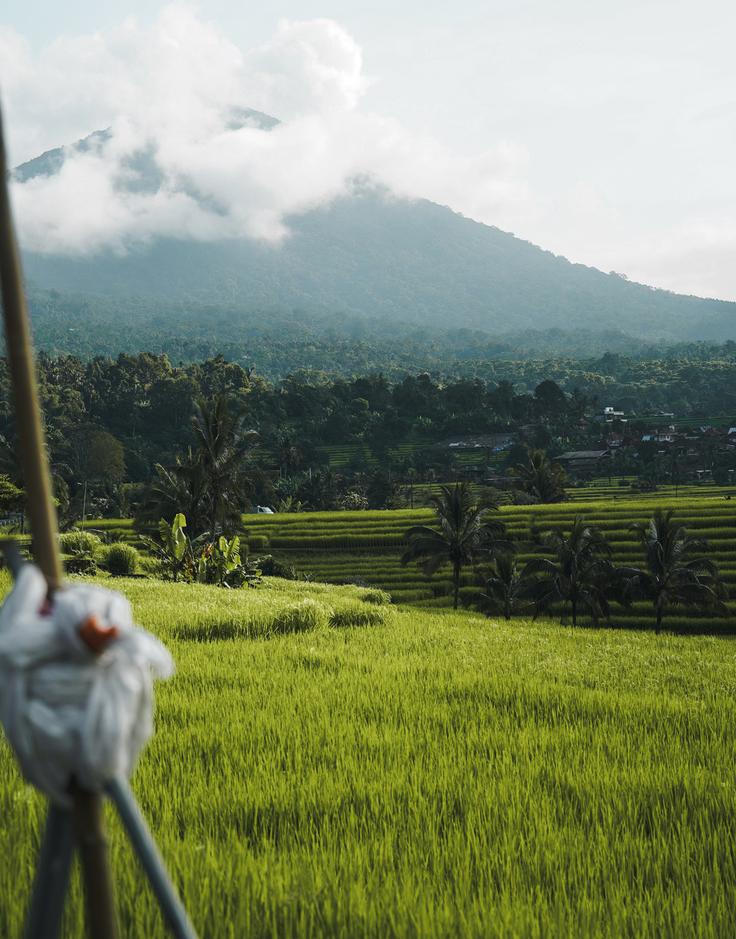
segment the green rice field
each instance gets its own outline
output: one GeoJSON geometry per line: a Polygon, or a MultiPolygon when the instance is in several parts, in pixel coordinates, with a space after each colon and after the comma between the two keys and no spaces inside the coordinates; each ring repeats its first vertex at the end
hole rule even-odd
{"type": "MultiPolygon", "coordinates": [[[[268,551],[319,581],[363,583],[389,591],[396,602],[435,606],[449,606],[450,583],[448,570],[427,579],[416,565],[402,566],[399,559],[405,543],[405,531],[411,524],[433,524],[430,510],[400,510],[388,512],[320,513],[273,516],[247,516],[245,522],[248,539],[254,551],[268,551]]],[[[736,503],[721,496],[670,498],[659,494],[654,498],[622,501],[612,505],[596,501],[531,507],[503,506],[499,514],[518,549],[518,558],[522,562],[544,553],[538,535],[547,530],[569,528],[577,513],[602,529],[614,548],[614,563],[627,566],[643,563],[644,558],[630,527],[634,522],[646,520],[656,508],[672,506],[687,529],[708,539],[712,553],[731,592],[736,595],[736,503]]],[[[668,616],[669,628],[736,632],[736,603],[730,602],[731,615],[725,618],[691,611],[668,616]]],[[[630,610],[614,610],[614,625],[637,626],[650,622],[649,610],[642,604],[630,610]]],[[[471,604],[480,590],[475,572],[467,570],[460,593],[471,604]]]]}
{"type": "MultiPolygon", "coordinates": [[[[115,582],[131,597],[138,621],[167,641],[177,662],[177,675],[157,688],[157,734],[143,756],[132,783],[201,937],[341,937],[474,937],[714,939],[736,935],[736,791],[732,761],[736,742],[736,660],[731,639],[563,627],[547,622],[500,623],[469,613],[386,606],[375,592],[267,579],[257,590],[226,591],[213,587],[136,580],[115,582]],[[359,625],[362,610],[384,614],[359,625]]],[[[42,820],[42,801],[20,778],[5,743],[0,742],[0,936],[19,937],[42,820]]],[[[114,823],[111,839],[123,936],[156,939],[166,933],[142,878],[114,823]]],[[[79,888],[76,881],[63,932],[67,939],[82,937],[79,888]]]]}
{"type": "MultiPolygon", "coordinates": [[[[252,555],[270,553],[282,562],[293,566],[303,578],[336,584],[349,583],[380,588],[389,592],[396,603],[442,608],[450,605],[450,581],[447,569],[428,579],[416,565],[402,566],[400,562],[408,526],[432,523],[433,515],[429,509],[344,512],[317,512],[244,516],[244,531],[252,555]]],[[[663,493],[611,503],[603,500],[536,506],[502,506],[499,515],[516,544],[521,563],[543,553],[539,535],[546,530],[569,528],[577,513],[602,529],[614,548],[614,563],[627,566],[643,563],[643,555],[629,527],[635,522],[646,520],[656,508],[674,507],[678,520],[692,532],[707,538],[724,580],[734,598],[728,605],[730,613],[726,618],[699,611],[677,611],[666,618],[667,628],[694,631],[736,633],[736,499],[730,499],[731,491],[720,492],[714,487],[676,497],[663,493]]],[[[647,606],[640,604],[628,610],[614,608],[612,624],[637,628],[652,622],[647,606]]],[[[89,523],[89,527],[107,531],[111,537],[136,541],[130,521],[104,520],[89,523]]],[[[474,571],[465,570],[460,594],[466,604],[474,604],[482,588],[474,571]]]]}

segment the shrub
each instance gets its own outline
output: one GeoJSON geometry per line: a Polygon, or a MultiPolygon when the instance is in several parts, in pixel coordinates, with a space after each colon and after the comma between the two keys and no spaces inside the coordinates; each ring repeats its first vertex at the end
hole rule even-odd
{"type": "Polygon", "coordinates": [[[293,633],[313,630],[327,626],[330,621],[331,609],[308,597],[299,602],[288,606],[278,611],[274,617],[271,626],[273,631],[279,633],[293,633]]]}
{"type": "Polygon", "coordinates": [[[87,555],[94,556],[101,545],[101,539],[96,535],[89,532],[74,529],[60,535],[60,548],[63,553],[75,556],[82,555],[87,555]]]}
{"type": "Polygon", "coordinates": [[[365,591],[361,596],[361,600],[366,603],[377,605],[386,605],[392,602],[391,594],[384,590],[378,589],[371,589],[365,591]]]}
{"type": "Polygon", "coordinates": [[[79,574],[94,575],[97,571],[97,561],[92,557],[71,556],[64,559],[64,566],[67,573],[72,574],[79,574]]]}
{"type": "Polygon", "coordinates": [[[117,576],[130,576],[135,574],[138,568],[139,556],[138,551],[131,545],[119,542],[110,545],[107,549],[104,556],[105,565],[110,574],[117,576]]]}
{"type": "Polygon", "coordinates": [[[255,562],[263,576],[269,576],[278,577],[289,580],[297,580],[298,576],[296,570],[293,566],[285,564],[277,560],[271,555],[266,555],[256,559],[255,562]]]}
{"type": "Polygon", "coordinates": [[[96,555],[101,545],[101,539],[92,533],[78,530],[73,530],[60,535],[60,546],[62,553],[69,556],[65,560],[65,566],[68,573],[94,574],[97,568],[96,555]]]}
{"type": "Polygon", "coordinates": [[[329,625],[335,628],[362,627],[385,625],[388,617],[388,611],[380,608],[371,609],[355,605],[334,610],[329,619],[329,625]]]}

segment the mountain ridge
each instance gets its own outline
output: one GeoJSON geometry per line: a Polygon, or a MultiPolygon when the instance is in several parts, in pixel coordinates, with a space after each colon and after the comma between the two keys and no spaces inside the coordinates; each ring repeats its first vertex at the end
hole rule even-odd
{"type": "MultiPolygon", "coordinates": [[[[491,335],[531,329],[606,332],[616,330],[643,341],[727,340],[736,337],[736,302],[682,295],[632,282],[619,275],[575,263],[495,227],[475,221],[428,200],[406,200],[393,195],[384,187],[362,180],[347,194],[311,211],[286,220],[291,233],[278,247],[245,238],[203,242],[164,238],[130,248],[125,255],[104,252],[76,258],[23,252],[28,279],[40,288],[120,298],[133,295],[150,299],[153,305],[161,300],[247,309],[273,307],[303,318],[332,314],[399,321],[433,330],[445,329],[449,323],[491,335]]],[[[54,149],[16,169],[16,178],[28,179],[43,172],[58,172],[66,155],[54,149]]],[[[234,120],[262,122],[264,131],[277,119],[244,109],[234,120]]],[[[99,131],[73,146],[82,149],[104,144],[108,131],[99,131]]],[[[156,184],[149,157],[140,156],[150,185],[156,184]]]]}

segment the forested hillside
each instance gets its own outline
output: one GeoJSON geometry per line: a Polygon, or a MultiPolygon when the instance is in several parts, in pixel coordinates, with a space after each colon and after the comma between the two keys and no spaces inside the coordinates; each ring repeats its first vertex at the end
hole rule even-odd
{"type": "MultiPolygon", "coordinates": [[[[445,330],[449,321],[455,329],[479,330],[492,337],[521,331],[559,329],[596,334],[618,332],[647,341],[736,338],[736,304],[715,300],[705,300],[653,289],[564,259],[498,229],[471,220],[431,201],[399,199],[372,183],[361,183],[347,196],[288,221],[291,234],[280,246],[245,238],[205,242],[168,238],[128,246],[126,253],[103,251],[83,256],[24,255],[28,278],[38,287],[116,298],[115,315],[129,308],[131,296],[145,304],[152,328],[159,326],[158,314],[162,300],[204,305],[219,313],[217,338],[224,344],[254,311],[273,311],[303,326],[324,315],[412,324],[428,330],[445,330]]],[[[58,171],[64,160],[63,151],[53,151],[15,171],[20,182],[58,171]]],[[[142,158],[135,185],[157,186],[155,165],[142,158]]],[[[191,336],[196,338],[199,326],[191,321],[191,336]]],[[[335,330],[342,335],[346,329],[336,320],[335,330]]],[[[128,342],[136,343],[135,323],[128,342]]]]}
{"type": "Polygon", "coordinates": [[[377,371],[398,379],[408,372],[427,370],[439,375],[492,375],[495,360],[544,358],[556,355],[599,356],[605,352],[659,355],[663,344],[643,343],[615,330],[604,331],[532,330],[491,334],[476,329],[425,327],[384,317],[375,319],[343,314],[304,316],[274,308],[254,308],[168,300],[157,298],[95,296],[31,288],[29,294],[36,344],[51,355],[71,354],[84,358],[143,352],[165,354],[174,362],[194,362],[220,354],[275,380],[299,370],[318,371],[330,375],[353,377],[377,371]]]}

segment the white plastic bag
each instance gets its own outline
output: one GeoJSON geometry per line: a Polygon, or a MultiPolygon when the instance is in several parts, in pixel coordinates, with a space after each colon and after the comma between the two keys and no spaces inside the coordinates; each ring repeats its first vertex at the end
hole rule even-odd
{"type": "Polygon", "coordinates": [[[26,778],[59,804],[70,806],[68,787],[73,776],[82,787],[98,791],[114,776],[130,776],[139,753],[152,733],[153,677],[168,678],[173,672],[173,662],[167,649],[149,633],[133,625],[130,603],[119,593],[83,583],[58,590],[50,607],[46,602],[46,581],[36,566],[24,565],[14,586],[0,610],[0,718],[26,778]]]}

